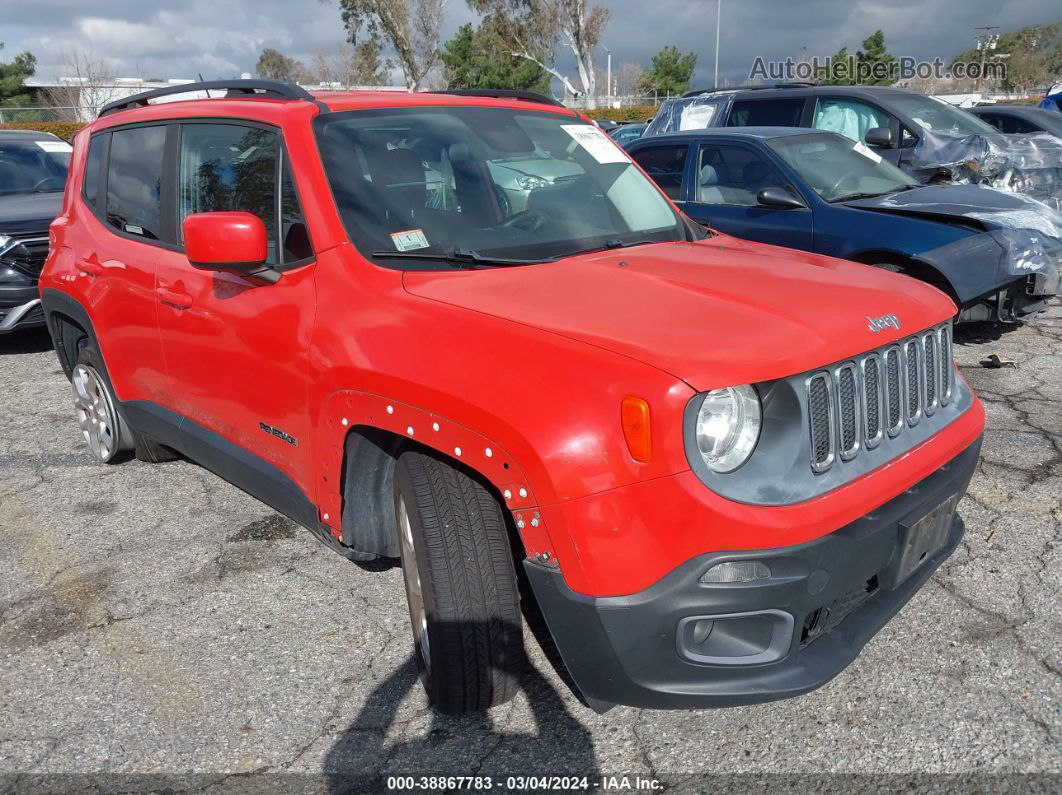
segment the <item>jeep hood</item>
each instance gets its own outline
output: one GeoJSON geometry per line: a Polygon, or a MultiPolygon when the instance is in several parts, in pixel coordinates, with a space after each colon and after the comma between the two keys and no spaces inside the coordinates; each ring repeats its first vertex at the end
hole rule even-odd
{"type": "Polygon", "coordinates": [[[405,272],[404,288],[413,295],[548,331],[641,361],[683,380],[697,390],[766,380],[803,372],[885,344],[953,316],[956,308],[943,293],[916,281],[886,271],[831,258],[718,235],[700,242],[656,244],[573,257],[553,263],[472,271],[405,272]],[[867,318],[889,314],[899,318],[900,330],[889,327],[874,333],[867,318]]]}

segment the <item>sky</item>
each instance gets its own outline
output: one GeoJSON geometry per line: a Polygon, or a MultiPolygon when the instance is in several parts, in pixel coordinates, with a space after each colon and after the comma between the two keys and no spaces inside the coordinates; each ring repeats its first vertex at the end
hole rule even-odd
{"type": "MultiPolygon", "coordinates": [[[[336,0],[107,0],[0,0],[0,39],[5,45],[0,61],[26,49],[38,57],[37,77],[56,77],[67,54],[76,50],[107,59],[115,75],[148,78],[231,78],[253,70],[260,51],[269,46],[308,63],[317,51],[334,52],[345,36],[336,0]]],[[[929,60],[938,56],[945,60],[974,44],[976,26],[1001,25],[1003,30],[1062,21],[1058,0],[897,0],[891,3],[862,0],[722,0],[720,76],[735,84],[745,82],[755,56],[779,60],[800,55],[827,57],[845,45],[853,52],[867,35],[880,28],[884,31],[892,54],[929,60]]],[[[667,44],[698,55],[694,86],[712,85],[717,0],[605,0],[612,14],[601,42],[612,51],[614,68],[627,61],[647,66],[653,54],[667,44]]],[[[448,0],[442,34],[447,39],[462,23],[475,19],[463,0],[448,0]]],[[[572,63],[558,51],[561,69],[572,63]]],[[[598,48],[598,59],[604,67],[605,49],[598,48]]]]}

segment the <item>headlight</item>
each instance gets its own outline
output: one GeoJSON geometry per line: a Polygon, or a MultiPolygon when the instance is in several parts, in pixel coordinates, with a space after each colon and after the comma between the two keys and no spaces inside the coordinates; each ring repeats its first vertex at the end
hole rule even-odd
{"type": "Polygon", "coordinates": [[[545,187],[549,185],[549,181],[541,177],[535,176],[519,176],[516,181],[519,187],[523,190],[533,190],[545,187]]]}
{"type": "Polygon", "coordinates": [[[758,395],[751,386],[742,385],[712,390],[704,395],[697,417],[696,428],[696,440],[699,451],[707,466],[713,471],[719,473],[728,473],[738,468],[749,458],[759,437],[761,425],[761,410],[758,395]]]}
{"type": "Polygon", "coordinates": [[[11,244],[13,239],[9,235],[0,234],[0,255],[4,254],[11,244]]]}

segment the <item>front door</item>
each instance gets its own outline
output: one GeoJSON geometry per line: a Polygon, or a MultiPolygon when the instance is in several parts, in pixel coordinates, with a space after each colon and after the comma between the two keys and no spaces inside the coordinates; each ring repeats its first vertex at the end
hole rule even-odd
{"type": "Polygon", "coordinates": [[[185,420],[181,429],[204,445],[219,444],[232,456],[231,443],[273,466],[298,484],[305,494],[314,494],[310,478],[310,426],[307,411],[308,371],[307,355],[316,305],[313,253],[284,154],[280,132],[267,126],[235,123],[194,122],[181,124],[176,170],[177,234],[185,217],[194,213],[229,211],[251,212],[262,219],[269,235],[269,264],[284,273],[276,284],[262,285],[234,273],[193,269],[182,252],[173,252],[159,263],[156,285],[159,328],[174,404],[185,420]]]}
{"type": "Polygon", "coordinates": [[[694,169],[690,171],[689,201],[683,209],[695,220],[725,233],[759,242],[807,250],[813,249],[813,212],[808,208],[780,208],[761,205],[757,198],[760,191],[766,188],[783,189],[799,199],[799,195],[778,169],[765,155],[744,144],[704,142],[699,145],[694,169]]]}

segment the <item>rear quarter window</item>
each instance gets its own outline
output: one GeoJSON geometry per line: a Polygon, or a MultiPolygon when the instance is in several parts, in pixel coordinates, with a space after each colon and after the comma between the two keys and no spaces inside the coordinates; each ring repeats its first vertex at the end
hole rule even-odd
{"type": "Polygon", "coordinates": [[[107,173],[106,218],[108,224],[121,232],[151,240],[161,240],[161,204],[163,159],[166,135],[166,126],[147,126],[112,131],[107,173]]]}
{"type": "Polygon", "coordinates": [[[785,98],[783,99],[749,100],[737,101],[733,104],[727,124],[732,127],[753,126],[763,126],[800,127],[806,100],[802,98],[785,98]]]}
{"type": "Polygon", "coordinates": [[[83,196],[89,205],[96,207],[98,195],[100,178],[100,167],[103,160],[103,155],[108,138],[108,134],[99,134],[91,138],[85,167],[83,182],[83,196]]]}

